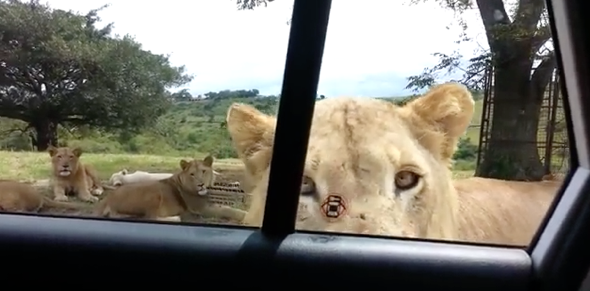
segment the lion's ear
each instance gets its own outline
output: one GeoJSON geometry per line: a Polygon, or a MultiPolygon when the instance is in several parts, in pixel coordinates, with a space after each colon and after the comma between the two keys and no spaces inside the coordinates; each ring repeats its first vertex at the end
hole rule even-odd
{"type": "Polygon", "coordinates": [[[460,136],[464,134],[470,123],[474,112],[474,102],[471,92],[464,86],[457,83],[446,83],[434,87],[428,92],[424,96],[414,99],[404,106],[405,111],[409,111],[409,115],[414,118],[419,118],[426,127],[424,135],[436,136],[439,138],[430,138],[433,144],[440,148],[442,157],[447,159],[451,158],[454,152],[460,136]]]}
{"type": "Polygon", "coordinates": [[[128,174],[128,170],[126,169],[124,169],[121,171],[122,175],[127,175],[128,174]]]}
{"type": "Polygon", "coordinates": [[[184,170],[189,167],[190,163],[190,162],[187,161],[183,159],[183,160],[180,161],[180,166],[182,170],[184,170]]]}
{"type": "Polygon", "coordinates": [[[208,167],[212,167],[212,165],[214,161],[214,159],[212,155],[209,155],[205,157],[202,162],[204,163],[202,164],[208,167]]]}
{"type": "Polygon", "coordinates": [[[57,148],[51,145],[49,145],[47,149],[48,152],[51,158],[52,157],[57,153],[57,148]]]}
{"type": "Polygon", "coordinates": [[[234,103],[229,107],[226,118],[227,127],[235,149],[245,165],[249,173],[256,174],[264,170],[268,167],[272,155],[272,151],[276,121],[275,117],[264,114],[248,104],[234,103]]]}
{"type": "Polygon", "coordinates": [[[80,157],[82,154],[83,153],[81,148],[77,147],[72,150],[73,154],[77,157],[80,157]]]}

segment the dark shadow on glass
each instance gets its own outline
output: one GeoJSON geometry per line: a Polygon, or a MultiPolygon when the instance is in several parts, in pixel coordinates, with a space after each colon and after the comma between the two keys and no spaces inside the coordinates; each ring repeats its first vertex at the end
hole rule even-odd
{"type": "Polygon", "coordinates": [[[572,171],[566,188],[545,226],[531,250],[535,277],[534,286],[541,290],[576,290],[585,276],[590,262],[590,254],[588,246],[590,242],[590,194],[590,177],[588,148],[589,144],[589,119],[586,113],[590,111],[590,88],[586,79],[590,72],[590,60],[587,55],[590,42],[588,33],[584,28],[590,24],[590,20],[587,16],[587,10],[583,9],[582,1],[560,1],[552,0],[547,2],[554,39],[556,45],[556,51],[564,92],[567,96],[570,113],[571,122],[568,122],[573,153],[571,157],[572,171]]]}
{"type": "Polygon", "coordinates": [[[312,1],[295,1],[282,89],[278,112],[273,151],[270,169],[269,183],[262,227],[263,233],[270,235],[286,235],[294,232],[300,188],[316,96],[331,4],[331,0],[316,0],[312,1]]]}

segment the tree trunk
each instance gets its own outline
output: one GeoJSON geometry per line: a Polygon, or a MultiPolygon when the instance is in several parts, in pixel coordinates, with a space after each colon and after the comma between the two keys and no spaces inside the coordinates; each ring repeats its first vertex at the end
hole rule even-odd
{"type": "Polygon", "coordinates": [[[36,130],[36,136],[33,140],[34,145],[38,151],[46,151],[49,145],[58,146],[57,129],[57,123],[53,121],[49,120],[37,120],[30,125],[36,130]]]}
{"type": "Polygon", "coordinates": [[[543,90],[535,90],[535,86],[531,86],[531,68],[525,58],[523,62],[513,61],[504,63],[496,66],[495,78],[493,93],[491,131],[487,147],[483,155],[483,160],[476,172],[476,176],[509,180],[534,181],[541,180],[545,170],[541,162],[537,145],[537,134],[545,86],[543,86],[543,90]]]}

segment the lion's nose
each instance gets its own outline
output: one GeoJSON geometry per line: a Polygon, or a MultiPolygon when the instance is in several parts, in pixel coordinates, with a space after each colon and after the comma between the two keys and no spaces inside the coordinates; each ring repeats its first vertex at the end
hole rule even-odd
{"type": "Polygon", "coordinates": [[[204,183],[202,183],[197,185],[200,187],[203,187],[204,185],[204,183]]]}
{"type": "Polygon", "coordinates": [[[61,166],[65,169],[69,168],[69,165],[66,164],[66,165],[61,166]]]}

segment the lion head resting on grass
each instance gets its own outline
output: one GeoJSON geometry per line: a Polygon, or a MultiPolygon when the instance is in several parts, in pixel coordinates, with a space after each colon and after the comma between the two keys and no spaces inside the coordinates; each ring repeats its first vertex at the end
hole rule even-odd
{"type": "MultiPolygon", "coordinates": [[[[316,102],[304,174],[304,184],[301,200],[307,207],[307,216],[300,215],[297,224],[299,229],[392,235],[411,237],[453,238],[457,236],[456,224],[457,196],[451,181],[451,160],[459,138],[465,131],[471,120],[474,109],[474,101],[468,90],[462,85],[450,83],[435,87],[425,95],[410,102],[402,107],[386,101],[368,98],[332,98],[316,102]],[[343,198],[348,211],[345,215],[334,220],[327,219],[320,208],[329,195],[336,195],[343,198]]],[[[243,223],[260,225],[263,213],[276,118],[263,114],[252,107],[242,104],[233,104],[227,112],[227,125],[235,147],[246,167],[248,179],[255,180],[251,208],[243,223]]]]}
{"type": "Polygon", "coordinates": [[[48,151],[51,158],[52,172],[52,180],[54,199],[60,201],[64,201],[68,200],[66,193],[70,191],[84,201],[94,202],[99,199],[93,195],[99,196],[105,191],[100,183],[97,173],[90,165],[85,165],[80,162],[80,157],[83,151],[79,148],[57,147],[49,146],[48,151]]]}
{"type": "MultiPolygon", "coordinates": [[[[321,100],[316,103],[306,159],[297,224],[298,229],[457,240],[493,243],[528,244],[560,184],[553,182],[519,182],[477,178],[452,181],[451,162],[459,138],[469,126],[474,110],[474,102],[471,94],[463,85],[448,83],[433,88],[427,93],[401,107],[387,101],[369,98],[336,98],[321,100]],[[327,218],[324,207],[332,194],[343,200],[347,212],[337,218],[327,218]]],[[[243,223],[260,226],[263,215],[276,119],[244,104],[232,104],[227,113],[227,127],[236,149],[246,168],[246,177],[253,186],[251,207],[243,223]]]]}

